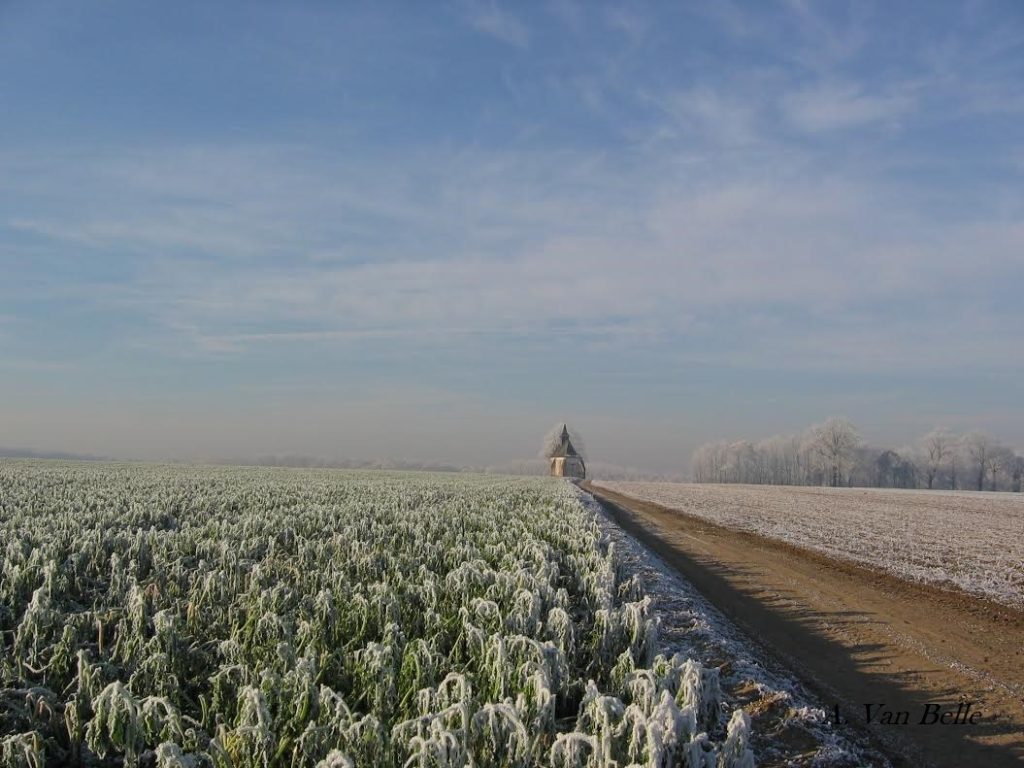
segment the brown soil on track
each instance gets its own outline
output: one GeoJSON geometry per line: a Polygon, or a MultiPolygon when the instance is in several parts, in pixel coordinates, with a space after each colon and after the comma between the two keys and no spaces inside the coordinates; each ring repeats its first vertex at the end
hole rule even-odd
{"type": "Polygon", "coordinates": [[[837,704],[845,722],[839,727],[863,730],[897,766],[1024,766],[1024,613],[985,600],[903,580],[759,536],[724,528],[683,513],[583,483],[620,525],[686,578],[704,597],[817,692],[826,708],[837,704]],[[941,703],[943,711],[956,709],[958,702],[973,702],[971,710],[983,713],[975,724],[920,725],[927,703],[941,703]],[[885,710],[910,712],[909,725],[866,724],[865,704],[884,704],[885,710]]]}

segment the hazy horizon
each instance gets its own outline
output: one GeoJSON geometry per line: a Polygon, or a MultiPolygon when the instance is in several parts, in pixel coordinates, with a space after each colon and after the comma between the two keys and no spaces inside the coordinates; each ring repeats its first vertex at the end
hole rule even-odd
{"type": "Polygon", "coordinates": [[[1017,2],[720,3],[702,9],[661,2],[597,5],[561,0],[531,3],[461,0],[435,5],[183,3],[149,7],[113,0],[97,4],[8,2],[0,14],[0,447],[155,460],[304,455],[336,460],[374,457],[481,467],[534,457],[550,424],[563,419],[586,435],[591,460],[661,472],[685,472],[693,449],[705,442],[793,433],[835,414],[851,419],[869,444],[901,447],[936,426],[984,433],[1024,449],[1021,330],[1024,325],[1024,8],[1017,2]]]}

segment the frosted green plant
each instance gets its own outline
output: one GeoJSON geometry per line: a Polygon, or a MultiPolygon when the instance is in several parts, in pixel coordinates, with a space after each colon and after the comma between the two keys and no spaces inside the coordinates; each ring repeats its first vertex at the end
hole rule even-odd
{"type": "Polygon", "coordinates": [[[576,732],[558,734],[554,744],[551,749],[549,758],[552,768],[604,768],[601,763],[599,749],[596,738],[587,734],[576,732]]]}
{"type": "Polygon", "coordinates": [[[157,768],[196,768],[197,763],[194,757],[184,754],[180,747],[176,744],[172,742],[166,742],[159,745],[155,751],[157,768]]]}
{"type": "Polygon", "coordinates": [[[138,703],[129,690],[118,680],[106,686],[92,702],[93,715],[86,729],[86,741],[90,749],[102,758],[112,751],[117,751],[124,754],[126,762],[134,765],[145,743],[145,734],[141,723],[138,703]]]}
{"type": "Polygon", "coordinates": [[[707,760],[716,746],[698,729],[714,727],[722,702],[715,671],[656,655],[657,623],[638,579],[624,579],[614,551],[571,487],[548,479],[23,463],[0,461],[0,542],[0,676],[20,681],[15,704],[0,711],[7,761],[131,765],[150,749],[160,765],[268,766],[369,765],[390,768],[408,765],[496,766],[625,765],[629,762],[707,760]]]}
{"type": "Polygon", "coordinates": [[[338,750],[332,750],[324,759],[317,763],[316,768],[355,768],[355,764],[343,753],[338,750]]]}
{"type": "Polygon", "coordinates": [[[750,718],[743,710],[738,709],[733,712],[727,728],[727,737],[721,748],[718,764],[718,768],[754,768],[755,764],[753,753],[749,746],[750,740],[750,718]]]}
{"type": "Polygon", "coordinates": [[[42,744],[42,739],[37,731],[27,733],[10,735],[0,739],[0,764],[7,768],[44,768],[46,762],[42,744]]]}

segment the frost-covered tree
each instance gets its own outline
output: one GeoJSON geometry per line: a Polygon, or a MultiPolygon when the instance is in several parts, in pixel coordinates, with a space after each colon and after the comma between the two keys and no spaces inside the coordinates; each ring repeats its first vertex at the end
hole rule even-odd
{"type": "Polygon", "coordinates": [[[967,454],[972,464],[972,469],[976,478],[977,490],[980,491],[984,490],[984,480],[990,464],[995,446],[995,441],[987,434],[976,432],[966,436],[964,442],[967,454]]]}
{"type": "Polygon", "coordinates": [[[851,468],[854,451],[860,443],[860,436],[853,424],[844,418],[833,417],[811,428],[807,435],[807,445],[819,464],[827,484],[836,487],[842,485],[851,468]]]}
{"type": "Polygon", "coordinates": [[[955,446],[955,438],[949,430],[939,427],[930,431],[919,440],[918,452],[920,457],[919,465],[923,470],[927,488],[932,489],[936,479],[952,456],[955,446]]]}
{"type": "Polygon", "coordinates": [[[989,490],[998,490],[1009,487],[1012,481],[1013,468],[1017,457],[1011,449],[1004,445],[996,444],[991,451],[988,464],[989,484],[989,490]],[[1006,483],[1002,482],[1005,477],[1006,483]]]}
{"type": "Polygon", "coordinates": [[[966,446],[966,436],[959,436],[954,441],[951,447],[949,462],[949,486],[950,490],[957,490],[960,486],[960,475],[958,471],[963,471],[963,468],[967,466],[969,462],[966,456],[967,451],[966,446]]]}
{"type": "Polygon", "coordinates": [[[873,485],[886,488],[911,488],[916,486],[916,468],[913,462],[903,457],[895,450],[885,450],[878,454],[873,467],[874,480],[873,485]]]}
{"type": "Polygon", "coordinates": [[[1024,458],[987,436],[976,433],[960,438],[944,428],[936,428],[920,438],[915,446],[893,449],[864,445],[852,424],[845,419],[833,418],[798,435],[777,436],[756,441],[745,440],[721,441],[703,444],[692,454],[691,473],[694,482],[790,485],[874,486],[892,488],[962,488],[966,482],[981,489],[1019,491],[1024,483],[1024,458]]]}

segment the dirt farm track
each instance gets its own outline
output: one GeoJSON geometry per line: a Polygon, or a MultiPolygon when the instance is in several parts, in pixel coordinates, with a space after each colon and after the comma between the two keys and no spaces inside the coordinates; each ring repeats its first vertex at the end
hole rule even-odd
{"type": "Polygon", "coordinates": [[[655,504],[582,483],[620,524],[694,585],[712,603],[822,697],[829,707],[836,703],[845,722],[839,727],[864,729],[897,766],[1024,766],[1024,613],[988,600],[911,582],[753,534],[737,531],[655,504]],[[959,702],[968,702],[983,715],[975,724],[918,724],[929,702],[955,711],[959,702]],[[910,711],[908,725],[880,724],[878,717],[866,724],[866,703],[895,712],[910,711]]]}

